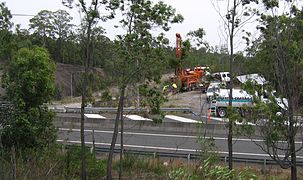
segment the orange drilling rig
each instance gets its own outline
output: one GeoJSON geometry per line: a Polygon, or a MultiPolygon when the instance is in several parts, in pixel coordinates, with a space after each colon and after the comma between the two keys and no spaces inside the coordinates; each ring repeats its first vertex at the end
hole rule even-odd
{"type": "Polygon", "coordinates": [[[189,91],[190,90],[194,90],[199,88],[202,86],[200,86],[202,79],[205,75],[204,71],[202,67],[198,66],[193,69],[188,68],[184,69],[183,69],[181,64],[182,56],[182,39],[180,33],[176,33],[176,58],[179,60],[178,65],[175,70],[175,74],[179,80],[181,84],[181,90],[185,90],[189,91]]]}

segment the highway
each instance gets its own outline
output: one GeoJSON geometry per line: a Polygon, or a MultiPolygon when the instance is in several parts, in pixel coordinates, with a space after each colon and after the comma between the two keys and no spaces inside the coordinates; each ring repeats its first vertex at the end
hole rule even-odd
{"type": "MultiPolygon", "coordinates": [[[[181,134],[157,133],[150,133],[125,131],[124,136],[124,146],[126,150],[141,150],[155,152],[167,152],[174,153],[172,152],[193,153],[197,153],[201,146],[197,142],[197,137],[195,136],[181,134]]],[[[234,138],[233,143],[234,157],[243,157],[263,159],[270,159],[270,157],[266,154],[253,142],[249,139],[241,138],[234,138]]],[[[80,144],[80,129],[59,128],[58,138],[58,142],[69,143],[80,144]]],[[[111,141],[112,135],[112,131],[100,130],[94,130],[95,143],[97,147],[105,148],[109,147],[111,141]]],[[[216,147],[215,151],[219,153],[222,156],[227,155],[228,150],[227,145],[227,138],[220,136],[215,136],[213,137],[216,147]]],[[[85,129],[85,139],[87,145],[91,146],[93,139],[93,129],[85,129]]],[[[303,152],[301,151],[297,153],[297,157],[298,161],[303,159],[303,152]]],[[[262,143],[262,140],[258,139],[253,140],[258,143],[262,143]]],[[[118,137],[117,144],[117,148],[119,148],[120,139],[118,137]]],[[[298,146],[302,145],[302,142],[296,142],[297,147],[298,146]]]]}

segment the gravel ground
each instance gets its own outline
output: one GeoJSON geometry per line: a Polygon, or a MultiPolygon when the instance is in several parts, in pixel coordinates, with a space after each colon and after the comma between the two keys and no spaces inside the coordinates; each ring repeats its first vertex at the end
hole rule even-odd
{"type": "Polygon", "coordinates": [[[163,107],[185,107],[192,108],[193,112],[197,114],[200,114],[202,108],[202,113],[203,115],[206,114],[207,110],[206,95],[201,93],[200,91],[189,91],[191,92],[186,92],[178,93],[174,95],[170,94],[168,96],[168,102],[163,103],[163,107]]]}
{"type": "MultiPolygon", "coordinates": [[[[173,108],[178,107],[187,108],[191,108],[195,114],[200,114],[202,108],[202,115],[205,115],[207,111],[206,95],[201,93],[200,91],[191,91],[189,92],[185,92],[174,94],[174,95],[170,93],[167,97],[168,101],[163,104],[162,107],[169,107],[173,108]]],[[[75,102],[67,102],[62,104],[60,103],[55,103],[48,106],[51,108],[59,108],[70,107],[79,108],[81,107],[81,103],[77,101],[75,102]]],[[[80,102],[80,99],[76,99],[79,100],[80,102]]]]}

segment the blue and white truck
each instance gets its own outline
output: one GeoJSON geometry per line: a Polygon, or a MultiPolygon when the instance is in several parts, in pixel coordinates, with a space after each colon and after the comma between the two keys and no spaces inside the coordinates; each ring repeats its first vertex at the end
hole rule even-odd
{"type": "MultiPolygon", "coordinates": [[[[222,118],[226,116],[227,112],[227,108],[229,105],[229,98],[230,90],[228,89],[219,89],[219,90],[216,94],[210,105],[211,113],[212,116],[217,116],[222,118]]],[[[236,107],[241,115],[242,116],[244,116],[244,111],[245,113],[244,107],[250,107],[254,106],[253,95],[249,94],[247,91],[240,89],[233,89],[232,107],[236,107]]],[[[284,111],[288,109],[288,102],[286,98],[284,98],[276,97],[274,91],[273,91],[270,96],[274,97],[274,102],[279,106],[281,111],[276,114],[280,114],[284,111]]],[[[263,96],[260,96],[262,102],[266,103],[270,103],[270,99],[263,96]]],[[[258,96],[257,94],[256,92],[256,96],[258,96]]]]}
{"type": "MultiPolygon", "coordinates": [[[[214,100],[212,100],[210,107],[212,116],[217,116],[222,118],[226,116],[227,112],[227,108],[229,105],[229,98],[230,90],[228,89],[219,89],[215,96],[216,96],[214,100]]],[[[238,108],[239,113],[244,116],[244,112],[243,107],[248,106],[252,106],[254,105],[253,100],[253,96],[249,94],[244,90],[240,89],[233,89],[232,95],[233,94],[232,102],[232,106],[238,108]]]]}

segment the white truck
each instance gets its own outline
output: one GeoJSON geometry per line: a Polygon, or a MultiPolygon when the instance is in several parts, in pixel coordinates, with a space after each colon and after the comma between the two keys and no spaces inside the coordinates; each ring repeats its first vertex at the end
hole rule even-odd
{"type": "MultiPolygon", "coordinates": [[[[229,98],[230,90],[228,89],[219,89],[219,90],[216,94],[214,100],[212,100],[210,107],[212,116],[218,116],[222,118],[226,116],[227,112],[227,108],[229,105],[229,98]]],[[[249,107],[254,106],[253,97],[253,95],[249,94],[244,90],[240,89],[233,89],[232,107],[236,107],[241,115],[242,116],[244,116],[244,111],[243,107],[249,107]]],[[[275,103],[279,106],[281,111],[276,113],[278,114],[282,114],[282,112],[287,110],[288,108],[288,102],[286,98],[280,98],[275,95],[275,91],[274,91],[270,93],[270,96],[273,96],[274,98],[275,103]]],[[[271,102],[269,98],[262,95],[263,96],[260,96],[262,102],[267,103],[271,102]]]]}
{"type": "MultiPolygon", "coordinates": [[[[212,116],[218,116],[222,118],[226,116],[227,112],[227,108],[229,105],[229,98],[230,90],[228,89],[221,89],[217,92],[216,93],[215,98],[211,103],[210,107],[212,116]]],[[[245,106],[253,106],[253,96],[249,94],[244,90],[240,89],[233,89],[232,95],[233,94],[232,102],[232,106],[238,108],[240,114],[244,116],[244,112],[242,108],[245,106]]]]}

